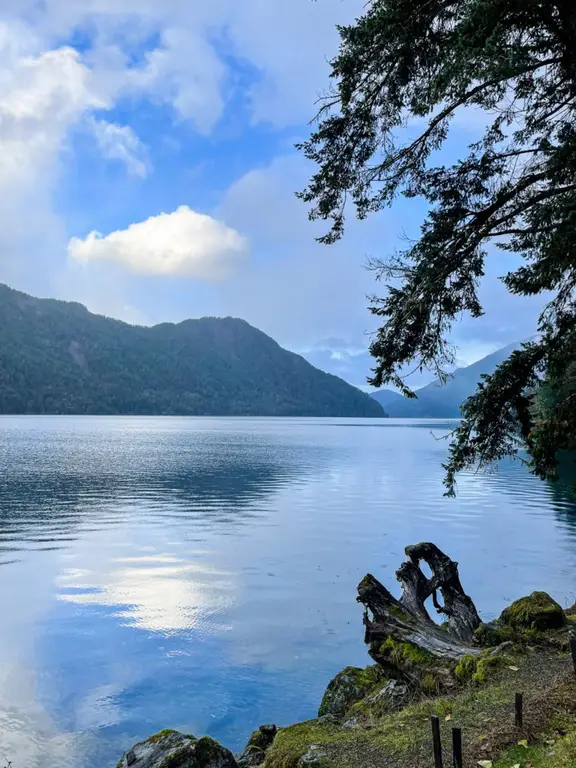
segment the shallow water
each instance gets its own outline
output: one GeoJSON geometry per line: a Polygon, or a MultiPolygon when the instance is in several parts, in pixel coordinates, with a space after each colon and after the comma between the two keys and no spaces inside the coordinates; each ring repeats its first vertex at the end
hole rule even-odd
{"type": "Polygon", "coordinates": [[[446,450],[447,423],[386,420],[67,417],[0,417],[0,760],[11,759],[13,768],[113,767],[126,747],[167,725],[200,735],[207,732],[233,749],[240,748],[253,728],[262,722],[284,723],[313,716],[329,678],[346,664],[368,664],[355,586],[368,570],[391,586],[406,544],[431,539],[460,562],[462,580],[484,617],[495,616],[508,601],[535,589],[546,589],[564,604],[576,598],[576,505],[567,492],[536,480],[519,463],[505,462],[495,474],[463,476],[457,500],[443,498],[441,462],[446,450]]]}

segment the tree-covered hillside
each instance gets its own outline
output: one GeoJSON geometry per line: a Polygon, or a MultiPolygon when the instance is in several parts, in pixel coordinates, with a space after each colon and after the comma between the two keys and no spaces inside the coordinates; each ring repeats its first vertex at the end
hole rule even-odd
{"type": "Polygon", "coordinates": [[[353,416],[380,417],[385,415],[380,405],[367,395],[338,378],[316,369],[301,357],[283,349],[272,339],[242,320],[231,318],[206,318],[150,327],[138,327],[90,313],[83,305],[47,299],[37,299],[0,284],[0,413],[245,415],[310,416],[353,416]]]}

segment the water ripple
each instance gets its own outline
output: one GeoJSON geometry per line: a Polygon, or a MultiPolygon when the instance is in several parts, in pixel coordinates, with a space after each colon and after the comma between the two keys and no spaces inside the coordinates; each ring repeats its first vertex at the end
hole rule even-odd
{"type": "Polygon", "coordinates": [[[312,419],[40,418],[0,417],[0,612],[4,624],[0,642],[0,727],[11,764],[47,768],[112,767],[128,744],[166,726],[212,735],[237,749],[256,723],[272,720],[280,723],[313,716],[326,681],[343,665],[367,663],[354,587],[367,570],[393,585],[405,544],[432,539],[460,561],[463,581],[486,616],[496,615],[507,601],[534,589],[547,589],[563,603],[576,598],[576,503],[564,488],[539,482],[519,463],[505,462],[493,474],[463,474],[456,501],[443,498],[441,465],[447,445],[433,438],[451,429],[450,423],[312,419]]]}

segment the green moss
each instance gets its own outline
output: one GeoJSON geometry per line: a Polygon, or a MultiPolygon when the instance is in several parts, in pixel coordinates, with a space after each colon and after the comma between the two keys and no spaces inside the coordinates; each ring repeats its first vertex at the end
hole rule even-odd
{"type": "Polygon", "coordinates": [[[516,628],[528,628],[542,631],[559,628],[566,624],[566,616],[560,605],[555,602],[546,592],[533,592],[532,594],[516,601],[502,612],[500,619],[501,623],[516,628]]]}
{"type": "Polygon", "coordinates": [[[470,681],[476,684],[481,684],[486,682],[492,672],[505,666],[511,659],[506,656],[493,656],[489,655],[480,657],[472,655],[466,655],[460,661],[453,672],[460,683],[465,683],[470,681]]]}
{"type": "Polygon", "coordinates": [[[222,755],[223,751],[223,747],[214,739],[208,736],[204,736],[198,740],[195,746],[194,754],[200,764],[207,763],[222,755]]]}
{"type": "Polygon", "coordinates": [[[372,585],[372,577],[368,574],[364,576],[358,585],[357,589],[360,591],[361,589],[366,588],[372,585]]]}
{"type": "MultiPolygon", "coordinates": [[[[356,727],[346,727],[343,721],[311,721],[281,730],[266,755],[265,768],[297,768],[299,761],[314,744],[322,756],[320,764],[324,768],[360,768],[364,766],[399,768],[427,765],[430,758],[430,715],[439,715],[443,743],[450,744],[452,726],[461,728],[465,734],[466,751],[472,764],[472,757],[486,755],[494,761],[494,768],[509,768],[518,762],[525,768],[527,756],[533,754],[522,747],[525,760],[514,759],[507,762],[496,762],[500,750],[509,746],[511,741],[523,738],[522,734],[516,734],[512,725],[514,694],[519,690],[524,692],[531,733],[540,738],[539,744],[533,747],[534,754],[548,759],[551,748],[546,742],[553,738],[557,742],[552,749],[560,756],[557,764],[533,762],[533,768],[574,768],[576,761],[568,749],[569,740],[561,740],[555,728],[562,728],[561,733],[576,731],[576,719],[570,713],[576,710],[576,678],[565,678],[566,660],[553,649],[543,646],[517,660],[515,656],[473,656],[463,662],[470,682],[474,674],[488,680],[482,685],[473,684],[457,688],[452,695],[422,699],[394,712],[381,712],[367,708],[364,700],[353,707],[350,714],[356,721],[356,727]],[[520,667],[517,671],[506,669],[512,665],[520,667]]],[[[426,669],[423,677],[434,670],[426,669]]]]}
{"type": "Polygon", "coordinates": [[[182,745],[164,757],[157,767],[160,768],[178,768],[186,764],[190,760],[193,755],[192,750],[190,745],[182,745]]]}
{"type": "Polygon", "coordinates": [[[444,665],[434,656],[416,645],[409,642],[400,642],[388,637],[378,648],[379,654],[392,665],[402,671],[411,683],[419,683],[422,692],[427,695],[437,695],[446,688],[446,683],[449,678],[449,665],[444,665]]]}
{"type": "MultiPolygon", "coordinates": [[[[359,728],[344,727],[337,720],[331,723],[312,721],[281,730],[267,753],[265,768],[297,768],[299,759],[307,753],[311,745],[315,745],[324,756],[320,765],[326,768],[358,768],[365,766],[404,768],[425,764],[430,755],[430,715],[434,714],[440,717],[443,742],[449,745],[452,725],[462,728],[466,735],[466,748],[469,755],[480,754],[486,749],[487,737],[495,753],[501,745],[509,745],[509,733],[502,733],[502,723],[510,719],[515,690],[523,690],[527,701],[537,701],[547,689],[550,693],[546,700],[559,701],[550,686],[556,685],[558,669],[563,668],[555,653],[539,652],[526,656],[518,672],[505,669],[492,679],[487,674],[497,657],[474,657],[473,675],[479,671],[490,678],[487,685],[461,687],[455,695],[423,699],[398,711],[381,716],[369,712],[359,720],[359,728]]],[[[562,695],[570,706],[576,691],[576,683],[570,679],[562,695]]],[[[568,768],[576,763],[565,762],[540,764],[534,762],[534,768],[568,768]]],[[[552,726],[551,713],[541,712],[542,726],[546,729],[552,726]]],[[[509,768],[518,762],[525,768],[525,761],[516,760],[494,764],[495,768],[509,768]]],[[[501,657],[495,664],[509,666],[512,657],[501,657]]],[[[557,727],[568,729],[565,717],[557,727]]]]}
{"type": "Polygon", "coordinates": [[[501,656],[484,656],[477,660],[476,669],[472,675],[472,682],[479,684],[485,683],[492,672],[501,668],[506,665],[509,660],[506,656],[501,656]]]}
{"type": "Polygon", "coordinates": [[[260,728],[252,733],[249,739],[247,747],[256,747],[261,751],[265,751],[270,745],[274,739],[274,735],[267,732],[263,732],[260,728]]]}
{"type": "MultiPolygon", "coordinates": [[[[473,688],[456,698],[449,697],[423,700],[400,711],[370,720],[367,728],[343,728],[336,723],[331,725],[312,721],[281,730],[267,753],[265,768],[297,768],[299,760],[314,743],[326,754],[325,765],[331,768],[358,768],[365,765],[414,765],[410,761],[415,754],[428,754],[430,737],[430,714],[440,715],[445,738],[448,743],[452,723],[456,723],[470,732],[479,726],[479,713],[494,713],[494,718],[498,723],[502,717],[497,707],[509,705],[511,690],[503,690],[496,686],[486,690],[473,688]],[[445,716],[451,714],[451,723],[445,722],[445,716]]],[[[482,727],[486,727],[486,719],[482,718],[482,727]]]]}
{"type": "Polygon", "coordinates": [[[576,764],[576,729],[561,737],[556,734],[552,734],[538,744],[525,746],[521,745],[516,745],[506,750],[493,763],[493,768],[508,768],[515,764],[519,764],[523,767],[529,765],[533,768],[573,768],[576,764]]]}
{"type": "Polygon", "coordinates": [[[401,619],[406,619],[409,615],[399,607],[395,605],[391,605],[389,608],[391,613],[397,617],[401,619]]]}
{"type": "Polygon", "coordinates": [[[463,656],[455,668],[454,673],[459,682],[464,683],[470,681],[473,675],[476,671],[477,657],[473,655],[469,654],[464,656],[463,656]]]}
{"type": "Polygon", "coordinates": [[[437,677],[430,673],[426,673],[420,680],[420,687],[423,693],[430,696],[438,694],[441,688],[439,681],[437,677]]]}
{"type": "Polygon", "coordinates": [[[163,738],[171,734],[176,733],[175,729],[164,729],[145,740],[149,743],[157,743],[163,738]]]}
{"type": "Polygon", "coordinates": [[[430,654],[412,643],[406,642],[398,642],[389,636],[384,643],[382,643],[379,649],[381,653],[393,663],[398,666],[405,669],[417,667],[424,667],[434,663],[434,657],[430,654]]]}
{"type": "Polygon", "coordinates": [[[377,665],[372,665],[363,669],[355,667],[347,667],[335,676],[328,686],[321,703],[318,714],[320,716],[327,714],[342,715],[356,702],[366,697],[383,679],[382,669],[377,665]]]}
{"type": "Polygon", "coordinates": [[[245,749],[243,754],[247,756],[264,753],[266,751],[265,750],[261,748],[254,745],[249,744],[245,749]]]}
{"type": "Polygon", "coordinates": [[[511,641],[515,641],[519,635],[511,626],[503,626],[498,622],[494,622],[487,624],[481,624],[474,634],[474,640],[476,644],[485,647],[492,647],[497,646],[504,642],[511,641]]]}
{"type": "Polygon", "coordinates": [[[343,734],[328,725],[322,725],[315,721],[307,721],[290,727],[281,729],[267,753],[265,764],[266,768],[296,768],[298,762],[313,744],[326,745],[343,734]]]}

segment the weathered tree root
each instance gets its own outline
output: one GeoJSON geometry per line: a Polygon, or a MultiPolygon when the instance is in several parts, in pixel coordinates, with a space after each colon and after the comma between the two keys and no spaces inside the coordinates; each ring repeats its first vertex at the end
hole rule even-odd
{"type": "Polygon", "coordinates": [[[415,651],[446,662],[456,662],[468,654],[480,654],[479,649],[474,647],[472,642],[475,630],[480,626],[481,621],[472,599],[464,593],[458,573],[458,565],[432,543],[422,543],[405,548],[407,559],[396,572],[396,576],[402,587],[402,597],[398,600],[373,576],[368,574],[358,586],[358,601],[364,605],[365,642],[369,645],[372,658],[383,667],[390,676],[408,678],[407,670],[410,665],[403,662],[401,652],[391,653],[391,649],[403,647],[405,656],[415,651]],[[424,603],[430,596],[438,613],[447,617],[442,627],[432,621],[424,603]],[[419,567],[422,559],[428,564],[433,575],[428,579],[419,567]],[[438,600],[438,592],[442,595],[443,605],[438,600]]]}

